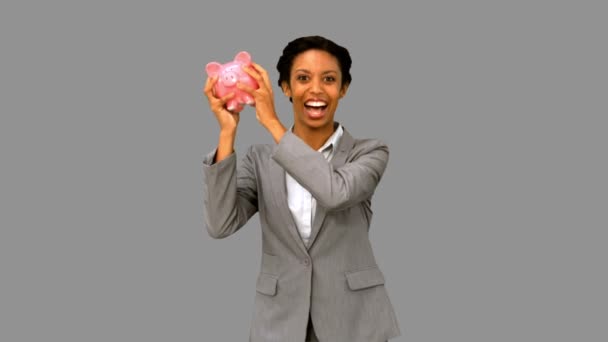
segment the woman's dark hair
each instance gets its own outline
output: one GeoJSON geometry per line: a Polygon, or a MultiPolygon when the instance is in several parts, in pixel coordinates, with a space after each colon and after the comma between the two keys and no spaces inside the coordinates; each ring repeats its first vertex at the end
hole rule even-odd
{"type": "Polygon", "coordinates": [[[352,61],[348,50],[343,47],[324,37],[318,36],[308,36],[298,38],[288,43],[277,63],[277,69],[279,73],[278,85],[281,87],[283,82],[289,83],[291,70],[295,57],[301,53],[312,49],[325,51],[334,56],[338,61],[342,76],[342,81],[341,85],[349,85],[352,80],[350,72],[352,61]]]}

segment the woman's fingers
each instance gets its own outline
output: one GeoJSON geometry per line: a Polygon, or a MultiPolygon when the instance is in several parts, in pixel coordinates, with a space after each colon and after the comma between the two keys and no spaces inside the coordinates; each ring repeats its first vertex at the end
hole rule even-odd
{"type": "Polygon", "coordinates": [[[217,75],[216,77],[208,78],[207,79],[204,89],[205,94],[211,102],[217,102],[219,101],[222,105],[226,103],[231,98],[235,96],[234,92],[229,93],[224,96],[220,98],[218,98],[215,94],[214,87],[218,80],[218,79],[217,75]]]}
{"type": "Polygon", "coordinates": [[[221,101],[222,105],[226,103],[229,100],[235,96],[235,94],[236,93],[232,92],[219,99],[221,101]]]}
{"type": "Polygon", "coordinates": [[[249,66],[243,65],[243,70],[249,75],[256,80],[259,85],[264,85],[265,87],[271,89],[268,75],[266,71],[258,64],[252,62],[251,66],[249,66]]]}
{"type": "Polygon", "coordinates": [[[255,98],[259,96],[272,96],[272,89],[267,72],[258,64],[252,62],[251,66],[243,66],[243,70],[249,75],[256,80],[259,86],[257,89],[254,88],[245,84],[241,84],[237,83],[238,88],[245,91],[255,98]]]}
{"type": "Polygon", "coordinates": [[[236,95],[235,92],[231,92],[220,98],[216,96],[214,89],[215,84],[217,83],[218,77],[215,77],[207,79],[204,89],[204,93],[208,99],[210,107],[213,112],[217,114],[221,113],[222,111],[226,111],[234,115],[235,111],[227,111],[225,107],[226,103],[236,95]]]}
{"type": "Polygon", "coordinates": [[[213,87],[214,87],[217,82],[218,78],[217,76],[213,77],[208,77],[206,81],[206,83],[204,87],[204,94],[208,97],[214,97],[213,87]]]}
{"type": "Polygon", "coordinates": [[[269,85],[270,83],[267,71],[260,65],[256,63],[252,62],[252,66],[255,71],[261,76],[261,78],[266,85],[269,85]]]}
{"type": "Polygon", "coordinates": [[[263,81],[262,77],[261,76],[256,70],[251,67],[246,65],[242,65],[242,68],[245,72],[259,83],[263,81]]]}
{"type": "Polygon", "coordinates": [[[253,96],[255,96],[255,91],[258,90],[246,84],[240,83],[240,82],[236,84],[236,86],[237,88],[244,91],[253,96]]]}

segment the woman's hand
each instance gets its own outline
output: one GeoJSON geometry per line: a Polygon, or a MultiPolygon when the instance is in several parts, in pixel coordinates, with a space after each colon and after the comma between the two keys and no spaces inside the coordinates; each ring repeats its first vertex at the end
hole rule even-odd
{"type": "Polygon", "coordinates": [[[251,67],[243,65],[243,70],[257,81],[259,88],[255,89],[243,84],[237,83],[238,88],[248,93],[254,98],[256,113],[256,117],[260,124],[270,132],[276,142],[278,142],[286,130],[280,121],[276,113],[274,103],[274,97],[270,80],[265,69],[258,64],[252,62],[251,67]]]}
{"type": "Polygon", "coordinates": [[[218,80],[218,76],[209,79],[208,77],[204,88],[204,93],[208,100],[211,111],[214,113],[219,124],[221,132],[236,132],[239,120],[239,112],[230,112],[225,107],[226,102],[235,96],[235,93],[230,93],[221,98],[216,97],[213,89],[218,80]]]}
{"type": "Polygon", "coordinates": [[[221,98],[216,97],[213,89],[218,79],[217,75],[216,77],[207,79],[204,89],[204,93],[208,99],[210,108],[215,115],[220,127],[220,131],[216,153],[214,159],[214,163],[222,161],[234,152],[234,145],[236,137],[236,131],[239,120],[239,112],[230,112],[225,107],[226,102],[235,96],[235,94],[231,93],[221,98]]]}

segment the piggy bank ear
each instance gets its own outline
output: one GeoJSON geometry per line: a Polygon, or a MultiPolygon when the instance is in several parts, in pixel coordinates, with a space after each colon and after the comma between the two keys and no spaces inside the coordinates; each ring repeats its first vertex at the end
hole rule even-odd
{"type": "Polygon", "coordinates": [[[221,67],[222,67],[221,64],[220,64],[216,62],[211,62],[206,65],[206,71],[209,77],[214,77],[219,74],[221,67]]]}
{"type": "Polygon", "coordinates": [[[245,64],[250,64],[251,60],[251,57],[249,53],[245,51],[240,51],[235,57],[234,61],[239,62],[245,64]]]}

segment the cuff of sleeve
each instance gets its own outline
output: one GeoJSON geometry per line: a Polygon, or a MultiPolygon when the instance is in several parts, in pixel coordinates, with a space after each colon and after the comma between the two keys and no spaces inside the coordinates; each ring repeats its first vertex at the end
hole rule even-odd
{"type": "Polygon", "coordinates": [[[230,165],[236,161],[236,153],[233,153],[229,156],[222,160],[218,162],[213,162],[215,158],[217,152],[217,148],[204,156],[203,161],[203,167],[206,172],[219,171],[226,168],[231,166],[230,165]]]}
{"type": "Polygon", "coordinates": [[[284,165],[303,156],[307,151],[312,150],[309,146],[292,132],[289,129],[283,136],[279,142],[275,151],[272,155],[272,159],[281,165],[284,165]]]}

